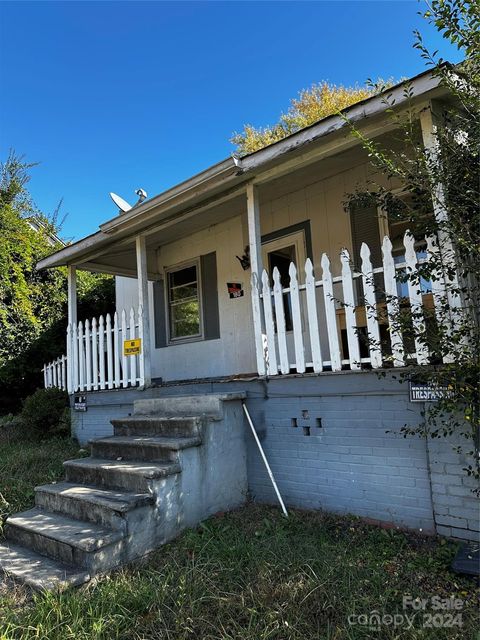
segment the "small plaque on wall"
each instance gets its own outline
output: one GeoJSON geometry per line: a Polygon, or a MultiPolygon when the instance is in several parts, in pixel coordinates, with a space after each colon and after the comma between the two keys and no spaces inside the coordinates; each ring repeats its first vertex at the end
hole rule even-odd
{"type": "Polygon", "coordinates": [[[84,412],[87,411],[87,398],[85,394],[76,394],[74,397],[74,410],[76,411],[80,411],[84,412]]]}
{"type": "Polygon", "coordinates": [[[244,291],[241,283],[227,283],[227,287],[230,299],[239,298],[244,296],[244,291]]]}
{"type": "Polygon", "coordinates": [[[410,381],[409,386],[410,402],[437,402],[444,398],[448,398],[453,396],[453,391],[446,386],[429,383],[418,383],[410,381]]]}

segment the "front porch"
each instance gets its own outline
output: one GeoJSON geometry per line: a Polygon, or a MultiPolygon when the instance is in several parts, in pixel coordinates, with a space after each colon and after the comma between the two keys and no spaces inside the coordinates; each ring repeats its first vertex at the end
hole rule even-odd
{"type": "MultiPolygon", "coordinates": [[[[40,267],[68,266],[68,323],[65,355],[44,367],[44,385],[64,387],[69,393],[148,387],[154,378],[166,381],[245,375],[270,376],[398,367],[439,361],[423,338],[426,331],[451,320],[440,313],[446,297],[451,307],[460,306],[450,289],[456,285],[441,273],[432,274],[432,282],[424,282],[418,271],[438,250],[435,238],[413,238],[384,212],[368,206],[345,212],[345,197],[361,190],[366,194],[373,178],[380,184],[387,179],[372,172],[369,156],[357,139],[349,134],[345,119],[335,116],[242,159],[230,158],[99,226],[100,231],[41,261],[40,267]],[[116,276],[116,310],[104,318],[77,319],[76,269],[107,273],[116,276]],[[400,308],[411,315],[412,332],[401,330],[394,320],[400,308]]],[[[349,109],[349,117],[364,135],[389,146],[394,145],[395,122],[386,118],[383,97],[378,96],[349,109]]],[[[424,145],[435,152],[435,135],[432,110],[439,93],[438,79],[426,73],[413,80],[413,96],[407,105],[418,118],[424,145]]],[[[390,89],[400,111],[407,101],[402,84],[390,89]]],[[[440,221],[445,214],[440,196],[432,204],[432,214],[440,221]]]]}
{"type": "MultiPolygon", "coordinates": [[[[439,361],[438,356],[429,350],[423,337],[435,324],[447,321],[442,315],[447,285],[441,274],[436,275],[433,282],[412,277],[437,249],[433,238],[424,239],[425,251],[416,251],[417,240],[407,233],[404,237],[404,254],[399,261],[393,256],[391,239],[385,235],[382,244],[382,264],[373,268],[370,248],[364,242],[361,248],[360,267],[355,266],[346,248],[340,253],[341,273],[332,272],[332,262],[325,252],[320,259],[321,273],[316,273],[309,257],[299,270],[294,262],[288,264],[289,284],[282,287],[283,275],[275,265],[272,279],[265,268],[260,275],[253,270],[251,278],[251,312],[253,317],[251,342],[256,348],[257,375],[270,377],[283,374],[404,367],[411,363],[423,365],[439,361]],[[411,315],[412,331],[410,335],[401,332],[397,319],[401,304],[403,312],[411,315]],[[408,281],[404,281],[406,271],[410,274],[408,281]]],[[[67,354],[44,366],[44,386],[58,386],[72,393],[150,386],[152,379],[151,353],[154,336],[150,335],[149,310],[140,305],[137,309],[117,311],[112,315],[70,323],[67,328],[67,354]]],[[[204,378],[213,377],[206,371],[204,378]]],[[[251,371],[237,371],[245,375],[251,371]]]]}

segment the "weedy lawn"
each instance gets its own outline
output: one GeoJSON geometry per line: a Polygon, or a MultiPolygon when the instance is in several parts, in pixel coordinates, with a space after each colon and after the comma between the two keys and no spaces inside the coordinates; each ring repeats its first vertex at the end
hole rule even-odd
{"type": "Polygon", "coordinates": [[[23,439],[17,439],[13,441],[3,441],[0,437],[0,532],[4,520],[11,514],[27,509],[34,504],[34,486],[55,481],[63,476],[63,461],[70,458],[79,457],[79,446],[69,438],[63,437],[57,437],[42,441],[23,439]]]}
{"type": "MultiPolygon", "coordinates": [[[[141,563],[99,578],[80,589],[63,593],[30,594],[21,587],[13,588],[7,582],[0,590],[0,640],[26,639],[57,640],[128,639],[135,640],[313,640],[368,639],[472,639],[477,637],[479,589],[474,581],[451,574],[449,565],[456,549],[455,544],[367,525],[359,519],[292,510],[289,520],[284,519],[276,508],[251,504],[233,513],[217,515],[193,530],[188,531],[141,563]],[[434,611],[428,604],[426,612],[443,616],[431,619],[432,627],[423,628],[425,612],[402,611],[402,598],[409,595],[415,598],[460,598],[464,605],[454,626],[444,626],[455,621],[451,611],[434,611]],[[371,616],[373,611],[385,616],[382,626],[370,628],[361,616],[371,616]],[[387,617],[407,613],[412,625],[405,619],[395,627],[387,617]]],[[[24,506],[33,495],[27,484],[52,479],[58,467],[50,467],[51,477],[38,478],[33,458],[13,480],[23,487],[24,499],[15,499],[24,506]]],[[[4,486],[6,469],[11,468],[0,451],[0,486],[4,486]]],[[[70,454],[65,442],[58,454],[70,454]]]]}

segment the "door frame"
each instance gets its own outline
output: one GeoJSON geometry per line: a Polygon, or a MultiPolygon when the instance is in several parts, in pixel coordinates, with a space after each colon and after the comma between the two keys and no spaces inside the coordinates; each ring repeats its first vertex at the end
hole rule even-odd
{"type": "Polygon", "coordinates": [[[304,233],[305,250],[306,258],[310,258],[313,263],[313,258],[312,241],[310,219],[285,227],[263,235],[261,237],[261,244],[262,246],[272,241],[295,233],[302,230],[304,233]]]}

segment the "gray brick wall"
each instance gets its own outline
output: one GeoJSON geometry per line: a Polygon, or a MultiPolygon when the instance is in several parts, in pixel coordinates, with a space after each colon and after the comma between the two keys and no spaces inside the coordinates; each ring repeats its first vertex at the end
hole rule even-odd
{"type": "MultiPolygon", "coordinates": [[[[388,377],[382,378],[371,372],[343,372],[316,376],[276,378],[267,381],[248,381],[214,382],[169,386],[140,392],[132,390],[93,393],[88,396],[88,412],[74,414],[75,432],[81,442],[111,433],[110,419],[132,413],[134,398],[241,390],[248,391],[247,404],[286,505],[309,509],[323,509],[339,513],[348,513],[405,527],[465,539],[478,538],[478,502],[471,490],[475,483],[464,473],[465,458],[452,450],[453,442],[401,436],[398,430],[404,425],[420,422],[423,405],[409,403],[407,387],[388,377]]],[[[276,498],[255,443],[245,423],[248,445],[249,491],[258,502],[275,503],[276,498]]]]}
{"type": "Polygon", "coordinates": [[[127,416],[133,412],[133,398],[137,396],[137,392],[133,390],[120,392],[96,392],[87,394],[87,411],[83,412],[71,410],[72,422],[72,433],[79,441],[81,445],[86,445],[89,440],[112,435],[113,429],[110,420],[127,416]]]}
{"type": "Polygon", "coordinates": [[[443,438],[429,439],[428,446],[428,451],[432,473],[432,497],[438,533],[446,536],[478,541],[480,528],[479,522],[480,514],[478,497],[474,490],[479,488],[477,481],[465,473],[464,469],[474,462],[468,454],[472,445],[459,437],[453,437],[448,440],[443,438]],[[459,454],[454,448],[459,445],[462,449],[459,454]]]}
{"type": "MultiPolygon", "coordinates": [[[[355,374],[337,376],[335,386],[322,394],[324,384],[321,378],[317,378],[317,387],[311,382],[306,390],[300,379],[269,382],[269,399],[248,401],[261,432],[262,443],[285,501],[293,506],[353,514],[427,532],[434,532],[434,523],[426,447],[423,439],[402,437],[397,433],[386,434],[387,430],[397,431],[404,423],[420,419],[420,408],[407,402],[404,390],[397,385],[388,388],[375,377],[371,377],[372,388],[360,391],[361,395],[355,395],[355,374]]],[[[249,474],[250,490],[257,501],[274,502],[275,497],[254,442],[249,440],[249,474]]]]}

